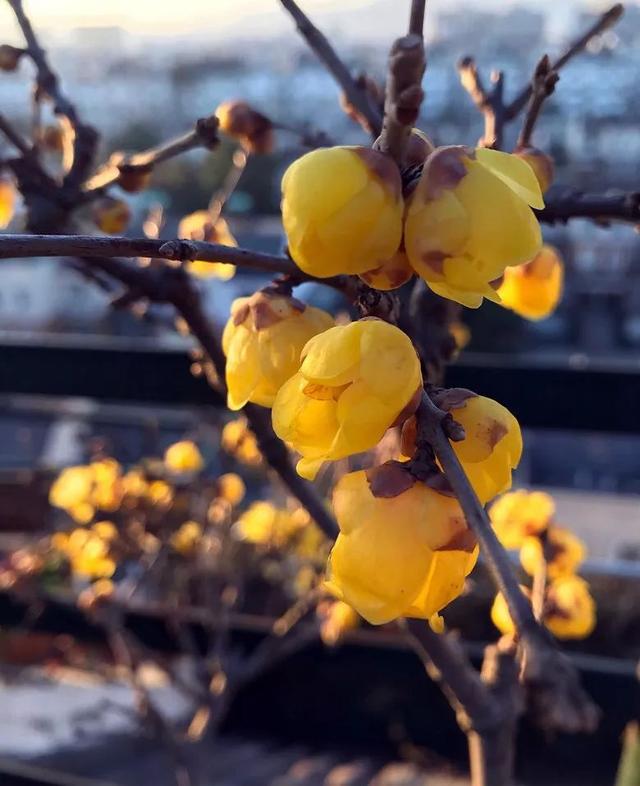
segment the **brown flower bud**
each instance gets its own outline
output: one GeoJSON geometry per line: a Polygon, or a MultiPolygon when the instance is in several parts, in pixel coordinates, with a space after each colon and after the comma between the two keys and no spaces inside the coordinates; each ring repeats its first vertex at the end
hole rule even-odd
{"type": "Polygon", "coordinates": [[[219,105],[215,112],[216,117],[218,118],[220,130],[237,141],[250,153],[268,153],[272,151],[274,146],[273,127],[271,120],[254,109],[244,101],[235,100],[224,102],[219,105]]]}
{"type": "Polygon", "coordinates": [[[24,49],[19,48],[6,44],[2,44],[0,47],[0,70],[7,72],[15,71],[21,58],[25,53],[24,49]]]}
{"type": "Polygon", "coordinates": [[[528,163],[533,170],[539,183],[543,194],[546,192],[553,182],[555,173],[555,165],[552,157],[536,147],[523,147],[514,151],[514,154],[528,163]]]}

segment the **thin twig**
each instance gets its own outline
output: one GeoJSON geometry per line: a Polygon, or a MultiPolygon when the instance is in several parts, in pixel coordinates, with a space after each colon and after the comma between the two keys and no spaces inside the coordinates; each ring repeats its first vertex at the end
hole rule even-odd
{"type": "Polygon", "coordinates": [[[483,82],[474,59],[468,56],[460,60],[457,67],[461,83],[484,118],[484,130],[483,135],[479,141],[479,146],[497,149],[501,149],[506,117],[504,101],[504,75],[502,71],[494,71],[491,75],[492,89],[487,89],[483,82]]]}
{"type": "Polygon", "coordinates": [[[83,185],[83,189],[89,197],[97,196],[107,187],[117,183],[124,173],[133,171],[150,172],[155,165],[164,162],[195,148],[202,147],[212,150],[219,142],[217,133],[218,123],[217,118],[213,115],[198,120],[192,130],[175,138],[149,149],[135,154],[129,157],[117,155],[83,185]]]}
{"type": "MultiPolygon", "coordinates": [[[[624,11],[623,3],[617,3],[603,13],[593,25],[581,36],[569,45],[566,51],[551,64],[550,71],[557,72],[573,58],[587,47],[591,40],[616,23],[621,17],[624,11]]],[[[512,121],[523,110],[532,95],[533,89],[531,83],[526,86],[506,108],[506,121],[512,121]]]]}
{"type": "Polygon", "coordinates": [[[13,126],[4,115],[0,113],[0,131],[23,156],[31,156],[33,151],[30,145],[13,126]]]}
{"type": "Polygon", "coordinates": [[[233,154],[232,165],[227,173],[221,186],[214,194],[210,201],[208,209],[211,217],[211,221],[214,222],[219,218],[226,203],[236,189],[245,170],[249,159],[249,154],[243,149],[239,147],[233,154]]]}
{"type": "Polygon", "coordinates": [[[554,91],[560,75],[552,69],[548,55],[544,55],[536,66],[532,81],[532,92],[531,99],[517,144],[517,148],[524,148],[531,145],[531,137],[544,102],[554,91]]]}
{"type": "Polygon", "coordinates": [[[299,31],[311,48],[335,79],[346,95],[350,103],[365,117],[374,137],[378,136],[382,127],[382,115],[367,93],[359,88],[350,71],[335,51],[326,37],[310,20],[294,0],[280,0],[281,4],[293,18],[299,31]]]}

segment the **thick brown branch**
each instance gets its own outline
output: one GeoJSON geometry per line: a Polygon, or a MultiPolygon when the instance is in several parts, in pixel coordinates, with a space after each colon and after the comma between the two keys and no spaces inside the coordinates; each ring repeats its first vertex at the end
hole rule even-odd
{"type": "Polygon", "coordinates": [[[121,154],[117,154],[99,171],[88,181],[84,185],[84,190],[88,192],[88,196],[97,196],[107,187],[117,183],[124,174],[135,171],[142,172],[150,172],[154,166],[195,148],[202,147],[213,149],[219,142],[217,131],[218,123],[216,116],[212,115],[198,120],[193,130],[152,148],[135,154],[127,158],[121,154]]]}
{"type": "MultiPolygon", "coordinates": [[[[581,36],[571,44],[564,53],[551,64],[550,70],[557,72],[568,62],[587,47],[591,40],[616,23],[621,17],[624,11],[623,3],[617,3],[601,15],[595,23],[581,36]]],[[[533,89],[529,83],[506,108],[506,121],[512,121],[524,108],[532,95],[533,89]]]]}
{"type": "Polygon", "coordinates": [[[417,120],[424,95],[422,80],[426,66],[422,35],[412,33],[396,40],[390,50],[385,98],[383,128],[380,136],[374,146],[382,152],[392,156],[402,169],[408,138],[417,120]]]}
{"type": "Polygon", "coordinates": [[[340,86],[349,101],[367,121],[373,136],[377,137],[382,127],[382,119],[381,114],[368,94],[359,88],[350,71],[335,51],[328,40],[320,30],[316,28],[294,0],[279,0],[283,6],[295,21],[297,28],[308,44],[340,86]]]}
{"type": "Polygon", "coordinates": [[[509,786],[512,782],[515,747],[515,736],[517,721],[523,709],[523,700],[518,684],[517,668],[512,650],[493,646],[487,647],[481,675],[474,669],[459,640],[450,634],[437,635],[423,621],[411,620],[407,623],[411,635],[410,642],[424,663],[430,677],[439,683],[456,714],[459,726],[468,736],[472,786],[509,786]]]}
{"type": "Polygon", "coordinates": [[[557,72],[552,69],[548,55],[544,55],[537,65],[532,80],[532,92],[531,99],[517,144],[517,148],[524,148],[531,145],[531,137],[544,102],[554,92],[559,76],[557,72]]]}
{"type": "Polygon", "coordinates": [[[611,222],[626,222],[636,224],[640,223],[640,192],[617,193],[613,192],[603,194],[584,192],[566,188],[554,187],[545,196],[545,208],[537,213],[538,220],[545,223],[565,223],[571,219],[580,218],[590,219],[605,225],[611,222]]]}
{"type": "Polygon", "coordinates": [[[430,444],[461,506],[468,524],[478,539],[484,557],[497,587],[504,596],[517,631],[523,683],[529,691],[533,709],[540,723],[546,728],[572,732],[593,730],[597,722],[598,712],[580,685],[577,675],[567,659],[560,653],[547,631],[539,625],[534,616],[530,603],[520,589],[507,554],[497,539],[487,515],[470,484],[449,440],[446,429],[453,432],[451,418],[440,410],[425,393],[418,412],[419,436],[430,444]]]}
{"type": "Polygon", "coordinates": [[[410,16],[409,28],[408,30],[409,34],[414,34],[423,37],[423,33],[425,12],[426,0],[412,0],[410,16]]]}
{"type": "Polygon", "coordinates": [[[197,241],[173,240],[169,241],[149,238],[132,239],[121,237],[103,237],[67,235],[48,235],[9,234],[0,236],[0,258],[22,258],[38,256],[49,257],[69,256],[84,257],[120,257],[133,258],[140,257],[182,261],[195,259],[207,261],[228,263],[260,270],[270,274],[284,274],[296,277],[302,275],[299,269],[288,257],[272,255],[245,249],[197,241]]]}

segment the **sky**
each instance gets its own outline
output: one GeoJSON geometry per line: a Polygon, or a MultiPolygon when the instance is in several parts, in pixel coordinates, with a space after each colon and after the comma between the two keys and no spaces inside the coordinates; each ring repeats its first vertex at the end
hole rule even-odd
{"type": "MultiPolygon", "coordinates": [[[[25,0],[25,7],[41,27],[62,31],[70,27],[102,25],[118,25],[134,31],[147,30],[151,33],[187,33],[206,26],[214,26],[221,32],[226,29],[236,30],[243,24],[250,26],[258,19],[262,25],[276,21],[276,14],[281,13],[278,0],[111,0],[107,3],[100,0],[25,0]]],[[[303,0],[300,5],[320,22],[324,13],[330,13],[342,8],[356,9],[361,8],[365,11],[371,0],[303,0]]],[[[466,3],[481,8],[504,9],[515,0],[431,0],[431,6],[439,10],[466,3]]],[[[539,8],[551,9],[558,6],[558,0],[523,0],[526,4],[539,8]]],[[[397,5],[399,15],[404,15],[410,0],[388,0],[390,7],[397,5]]],[[[602,6],[605,0],[571,0],[574,6],[602,6]]],[[[0,31],[5,24],[0,16],[0,31]]]]}

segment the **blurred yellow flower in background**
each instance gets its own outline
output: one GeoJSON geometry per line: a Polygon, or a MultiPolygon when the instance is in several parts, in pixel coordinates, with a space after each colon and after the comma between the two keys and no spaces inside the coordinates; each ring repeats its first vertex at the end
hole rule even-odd
{"type": "MultiPolygon", "coordinates": [[[[182,239],[213,243],[236,248],[237,242],[224,218],[218,217],[214,219],[208,210],[198,210],[182,218],[178,226],[177,236],[182,239]]],[[[226,281],[232,278],[235,273],[235,265],[213,261],[195,260],[188,263],[189,270],[198,277],[205,278],[215,278],[226,281]]]]}
{"type": "Polygon", "coordinates": [[[198,472],[204,467],[204,460],[198,447],[193,441],[187,440],[183,440],[170,445],[167,449],[164,456],[164,462],[167,468],[171,471],[177,473],[198,472]]]}
{"type": "Polygon", "coordinates": [[[523,489],[519,489],[503,495],[492,504],[489,513],[494,530],[498,538],[504,547],[508,549],[520,548],[527,536],[541,534],[547,529],[555,514],[555,502],[549,494],[541,491],[530,492],[523,489]]]}
{"type": "Polygon", "coordinates": [[[533,320],[539,320],[548,317],[555,309],[562,295],[564,274],[564,265],[557,251],[546,244],[533,260],[516,267],[507,267],[504,272],[504,278],[497,291],[501,299],[501,304],[523,317],[533,320]]]}

